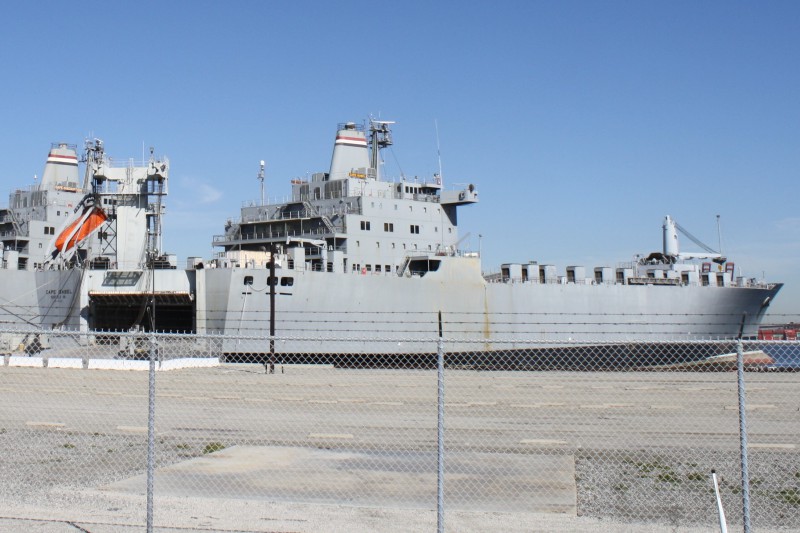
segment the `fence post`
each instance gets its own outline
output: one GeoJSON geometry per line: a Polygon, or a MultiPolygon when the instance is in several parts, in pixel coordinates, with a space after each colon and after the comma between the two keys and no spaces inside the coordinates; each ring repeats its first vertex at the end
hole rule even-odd
{"type": "Polygon", "coordinates": [[[745,392],[744,377],[743,354],[743,347],[741,336],[737,339],[737,378],[739,421],[741,467],[742,505],[744,533],[751,533],[750,514],[750,493],[747,448],[747,435],[745,405],[745,392]]]}
{"type": "Polygon", "coordinates": [[[147,501],[146,520],[146,529],[147,533],[153,533],[153,507],[155,443],[155,387],[156,383],[155,379],[156,359],[156,341],[155,336],[151,334],[150,339],[149,362],[149,392],[148,397],[149,401],[148,416],[148,434],[147,457],[147,478],[146,497],[147,501]]]}
{"type": "Polygon", "coordinates": [[[444,492],[443,488],[444,482],[444,346],[442,334],[442,321],[441,312],[440,310],[438,315],[439,335],[437,346],[437,372],[438,396],[437,437],[437,533],[444,533],[444,492]]]}

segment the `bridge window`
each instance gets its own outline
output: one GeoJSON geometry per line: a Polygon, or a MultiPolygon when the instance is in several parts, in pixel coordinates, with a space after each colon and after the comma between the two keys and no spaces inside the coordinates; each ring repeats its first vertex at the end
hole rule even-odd
{"type": "Polygon", "coordinates": [[[245,276],[244,279],[243,284],[246,286],[252,286],[253,284],[253,276],[245,276]]]}
{"type": "Polygon", "coordinates": [[[370,221],[364,221],[362,220],[360,224],[361,224],[361,229],[366,231],[371,229],[371,226],[370,221]]]}
{"type": "Polygon", "coordinates": [[[437,271],[440,265],[440,260],[418,259],[409,262],[408,268],[412,275],[416,275],[423,276],[428,272],[432,272],[437,271]]]}
{"type": "Polygon", "coordinates": [[[294,277],[282,277],[280,281],[281,286],[288,287],[294,286],[293,285],[294,281],[294,277]]]}

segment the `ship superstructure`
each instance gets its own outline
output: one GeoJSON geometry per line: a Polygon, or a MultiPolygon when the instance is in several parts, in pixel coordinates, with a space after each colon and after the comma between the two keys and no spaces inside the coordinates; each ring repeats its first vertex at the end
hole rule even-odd
{"type": "Polygon", "coordinates": [[[9,197],[8,207],[0,210],[0,241],[3,247],[3,269],[12,270],[42,270],[48,258],[48,250],[51,242],[55,239],[56,233],[72,215],[75,208],[87,193],[79,176],[79,164],[76,145],[64,143],[54,143],[49,151],[41,180],[26,188],[12,191],[9,197]]]}
{"type": "Polygon", "coordinates": [[[84,157],[79,160],[76,144],[54,143],[49,151],[42,178],[27,188],[12,191],[7,209],[0,209],[0,236],[3,246],[3,260],[0,272],[0,324],[46,330],[54,328],[78,328],[88,317],[86,280],[89,272],[129,266],[144,269],[149,265],[175,267],[174,262],[161,252],[161,232],[162,198],[167,194],[168,161],[153,158],[143,163],[135,163],[131,160],[117,162],[106,155],[102,141],[95,139],[86,143],[84,157]],[[79,163],[85,163],[85,172],[81,179],[79,163]]]}
{"type": "Polygon", "coordinates": [[[417,252],[439,254],[453,252],[458,241],[457,224],[457,207],[478,202],[478,193],[472,185],[459,191],[443,191],[440,175],[428,180],[389,181],[382,179],[378,155],[381,149],[393,144],[388,122],[371,121],[367,137],[364,127],[351,122],[342,124],[337,128],[330,170],[312,174],[310,180],[292,179],[292,200],[286,203],[243,207],[239,222],[229,222],[224,235],[214,237],[214,245],[225,249],[219,255],[224,264],[245,266],[250,261],[265,264],[273,247],[286,253],[288,264],[301,264],[310,270],[367,274],[397,274],[407,258],[417,252]]]}
{"type": "Polygon", "coordinates": [[[102,141],[96,140],[92,143],[87,143],[86,174],[97,205],[108,215],[108,223],[95,236],[92,268],[98,269],[119,268],[142,268],[151,263],[173,262],[169,266],[175,267],[174,261],[162,253],[162,217],[165,210],[164,199],[168,193],[169,161],[165,158],[155,159],[152,147],[149,160],[138,163],[131,160],[117,162],[106,155],[102,141]]]}

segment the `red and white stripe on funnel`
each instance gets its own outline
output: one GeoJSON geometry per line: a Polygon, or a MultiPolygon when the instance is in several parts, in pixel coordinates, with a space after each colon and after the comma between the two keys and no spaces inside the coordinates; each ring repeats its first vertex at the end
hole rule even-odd
{"type": "Polygon", "coordinates": [[[76,156],[72,155],[57,154],[52,152],[50,152],[47,159],[47,163],[65,164],[70,165],[78,166],[78,160],[76,156]]]}
{"type": "Polygon", "coordinates": [[[345,135],[337,134],[335,141],[335,145],[341,145],[359,147],[367,148],[367,143],[366,138],[360,137],[354,137],[345,135]]]}

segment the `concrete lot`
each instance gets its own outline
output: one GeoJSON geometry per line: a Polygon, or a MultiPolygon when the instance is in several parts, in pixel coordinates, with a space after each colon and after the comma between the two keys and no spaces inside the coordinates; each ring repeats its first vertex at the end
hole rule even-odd
{"type": "MultiPolygon", "coordinates": [[[[431,371],[337,369],[319,366],[287,366],[268,376],[259,365],[225,365],[215,368],[176,371],[157,374],[157,430],[156,523],[173,531],[408,531],[436,529],[436,373],[431,371]]],[[[448,371],[445,382],[447,527],[454,531],[595,531],[672,531],[676,522],[639,511],[638,502],[603,516],[587,516],[575,460],[589,453],[594,457],[637,457],[668,450],[700,462],[714,454],[736,454],[739,445],[736,379],[732,373],[652,373],[504,372],[448,371]]],[[[75,531],[117,531],[140,527],[144,520],[144,446],[146,442],[148,378],[145,372],[3,367],[0,371],[0,417],[6,464],[12,472],[6,476],[0,529],[26,531],[75,531]],[[14,462],[12,455],[25,449],[53,461],[30,459],[14,462]],[[44,487],[36,482],[53,474],[44,487]]],[[[800,435],[797,374],[747,374],[749,444],[754,453],[774,453],[785,464],[796,464],[800,435]]],[[[601,487],[586,492],[592,498],[611,488],[601,487]]],[[[726,499],[733,508],[737,499],[731,493],[726,499]]],[[[691,531],[694,525],[682,523],[680,530],[691,531]]]]}

